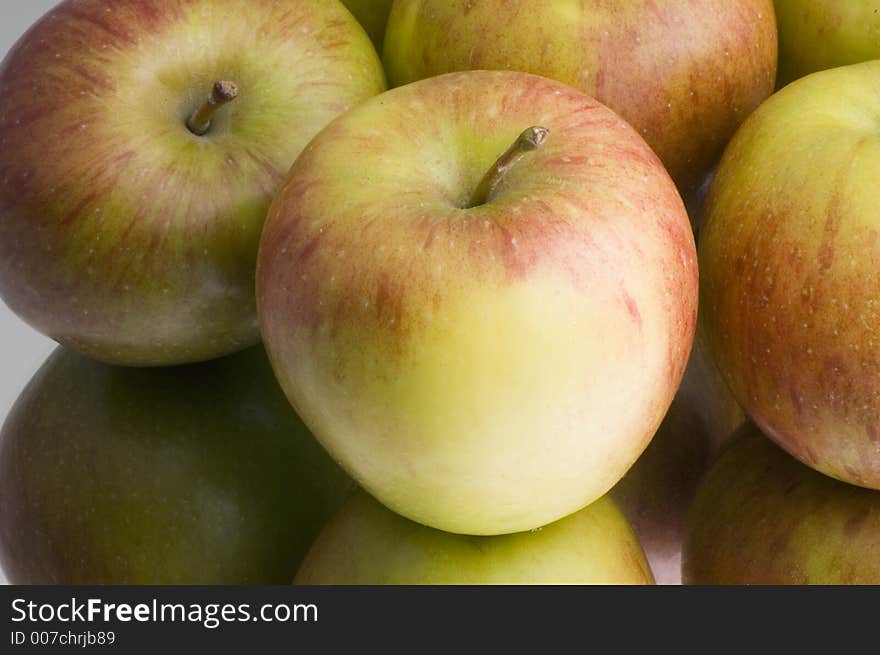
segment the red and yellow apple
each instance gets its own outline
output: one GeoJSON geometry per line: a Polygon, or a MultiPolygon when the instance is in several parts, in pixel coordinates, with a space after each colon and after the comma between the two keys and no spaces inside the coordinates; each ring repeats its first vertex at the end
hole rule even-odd
{"type": "Polygon", "coordinates": [[[259,238],[271,198],[304,145],[335,116],[384,89],[384,75],[372,45],[350,14],[335,0],[66,0],[45,16],[17,43],[0,67],[0,295],[10,308],[39,331],[96,359],[132,365],[164,365],[209,359],[256,344],[259,339],[254,292],[254,274],[259,238]],[[224,86],[228,107],[205,102],[216,82],[234,82],[224,86]],[[190,123],[202,107],[200,126],[190,123]]]}
{"type": "Polygon", "coordinates": [[[383,57],[391,85],[400,85],[441,73],[463,70],[490,69],[518,70],[550,77],[571,85],[597,98],[630,122],[652,146],[681,188],[690,189],[715,162],[738,125],[774,88],[777,59],[777,34],[772,0],[667,0],[660,2],[641,0],[520,0],[514,3],[507,0],[396,0],[389,19],[383,57]]]}
{"type": "Polygon", "coordinates": [[[622,477],[651,439],[677,389],[690,351],[696,317],[697,275],[693,236],[681,198],[658,158],[628,124],[597,101],[564,84],[524,73],[482,71],[443,75],[379,95],[331,123],[301,154],[271,207],[261,245],[257,278],[261,329],[275,372],[292,403],[336,460],[385,505],[415,521],[447,531],[482,535],[523,531],[553,522],[598,499],[622,477]],[[520,152],[508,148],[523,131],[547,137],[536,151],[520,152]]]}
{"type": "Polygon", "coordinates": [[[880,237],[880,148],[879,61],[814,73],[780,90],[750,117],[728,146],[709,195],[700,239],[701,311],[707,340],[717,367],[741,406],[763,431],[803,462],[830,476],[855,484],[880,489],[880,237]]]}
{"type": "Polygon", "coordinates": [[[479,537],[446,533],[417,524],[391,512],[364,492],[352,496],[324,528],[310,549],[294,581],[301,585],[422,585],[467,584],[471,585],[528,584],[653,584],[652,574],[638,541],[624,517],[609,498],[603,497],[584,509],[538,530],[494,537],[479,537]]]}
{"type": "Polygon", "coordinates": [[[683,554],[683,579],[686,584],[752,584],[767,585],[800,584],[846,585],[857,584],[880,584],[880,559],[877,552],[880,539],[880,492],[849,485],[822,475],[799,463],[763,436],[753,424],[748,424],[739,432],[702,481],[690,512],[683,554]]]}

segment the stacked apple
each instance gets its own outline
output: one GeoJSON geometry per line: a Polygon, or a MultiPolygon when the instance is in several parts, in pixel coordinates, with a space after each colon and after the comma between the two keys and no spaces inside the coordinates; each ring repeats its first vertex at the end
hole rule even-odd
{"type": "MultiPolygon", "coordinates": [[[[826,523],[871,539],[875,493],[832,481],[786,459],[749,426],[696,489],[716,446],[748,415],[784,446],[821,471],[866,486],[880,486],[872,330],[874,245],[870,231],[876,102],[878,64],[828,72],[795,84],[763,104],[734,137],[713,181],[700,231],[701,313],[697,348],[698,249],[682,195],[696,208],[730,136],[775,88],[778,30],[772,0],[670,0],[665,3],[406,0],[65,0],[22,37],[0,68],[0,295],[15,313],[62,345],[26,387],[0,434],[0,558],[13,582],[398,584],[403,583],[642,583],[676,581],[687,507],[696,493],[684,556],[690,582],[754,580],[787,570],[784,562],[758,562],[761,540],[774,537],[748,523],[788,511],[788,484],[806,485],[794,512],[837,493],[848,515],[829,508],[786,553],[807,554],[826,523]],[[823,106],[828,86],[851,104],[823,106]],[[768,498],[738,503],[741,492],[768,498]],[[730,539],[751,540],[740,552],[730,539]]],[[[875,575],[841,537],[810,572],[844,558],[857,581],[875,575]]]]}
{"type": "Polygon", "coordinates": [[[877,184],[880,62],[857,63],[879,57],[880,3],[872,0],[844,3],[821,0],[776,0],[780,45],[780,84],[791,82],[750,116],[728,146],[711,187],[700,233],[701,309],[700,351],[710,351],[723,379],[754,423],[743,426],[700,484],[687,520],[682,572],[685,583],[732,584],[880,584],[877,549],[880,520],[880,441],[877,436],[878,345],[874,333],[878,265],[876,205],[880,198],[877,184]]]}
{"type": "Polygon", "coordinates": [[[880,341],[877,337],[880,252],[877,221],[880,106],[880,60],[817,72],[782,89],[750,116],[726,149],[707,201],[700,242],[701,298],[706,340],[722,374],[740,404],[761,430],[815,473],[755,437],[756,428],[747,428],[717,463],[701,488],[691,515],[684,555],[687,582],[833,583],[880,582],[876,537],[880,519],[880,341]]]}

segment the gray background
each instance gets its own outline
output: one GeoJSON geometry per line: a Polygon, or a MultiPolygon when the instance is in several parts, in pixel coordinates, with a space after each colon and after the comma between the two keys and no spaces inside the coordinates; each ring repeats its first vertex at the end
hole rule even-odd
{"type": "MultiPolygon", "coordinates": [[[[0,303],[0,423],[4,420],[16,398],[29,379],[55,346],[54,342],[40,335],[26,325],[11,312],[4,304],[0,303]]],[[[9,49],[16,41],[39,17],[56,4],[59,0],[0,0],[0,57],[4,57],[9,49]]],[[[7,583],[5,575],[0,570],[0,582],[7,583]]]]}

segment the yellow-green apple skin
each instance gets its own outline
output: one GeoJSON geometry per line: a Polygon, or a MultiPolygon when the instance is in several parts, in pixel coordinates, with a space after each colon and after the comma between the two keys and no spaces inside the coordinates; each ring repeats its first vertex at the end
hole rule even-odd
{"type": "Polygon", "coordinates": [[[880,58],[880,0],[775,0],[779,34],[779,84],[783,85],[808,74],[822,70],[880,58]]]}
{"type": "Polygon", "coordinates": [[[0,295],[13,311],[41,332],[98,360],[129,365],[165,365],[205,360],[255,345],[259,340],[254,291],[254,273],[260,233],[271,198],[304,145],[335,116],[384,89],[384,74],[374,48],[351,15],[335,0],[69,0],[56,7],[25,34],[0,65],[0,295]],[[206,101],[213,84],[221,79],[238,83],[238,98],[218,111],[206,136],[197,136],[186,127],[187,117],[206,101]]]}
{"type": "Polygon", "coordinates": [[[397,0],[389,17],[383,57],[390,84],[396,86],[436,74],[460,70],[487,69],[519,70],[560,80],[592,95],[628,120],[655,150],[681,188],[690,189],[717,160],[725,144],[740,123],[774,88],[777,59],[777,34],[772,0],[559,0],[480,0],[397,0]]]}
{"type": "Polygon", "coordinates": [[[204,364],[148,369],[113,367],[59,347],[20,395],[0,434],[0,561],[9,580],[18,584],[288,584],[325,521],[338,509],[355,485],[331,460],[294,413],[275,380],[263,349],[258,347],[204,364]]]}
{"type": "Polygon", "coordinates": [[[880,204],[880,105],[876,102],[880,81],[880,62],[869,62],[813,74],[782,89],[749,118],[727,148],[709,195],[700,239],[701,305],[707,341],[719,371],[744,410],[764,431],[798,459],[824,473],[854,484],[880,489],[880,337],[876,331],[880,320],[880,216],[876,210],[880,204]]]}
{"type": "Polygon", "coordinates": [[[693,237],[682,201],[657,157],[629,125],[595,100],[563,84],[523,73],[479,71],[445,75],[396,89],[370,100],[332,123],[304,150],[272,205],[262,239],[258,269],[258,304],[264,341],[283,389],[321,442],[365,488],[392,509],[417,522],[455,533],[496,534],[532,529],[564,517],[600,497],[618,481],[650,441],[678,387],[691,345],[696,313],[697,275],[693,237]],[[469,207],[469,198],[484,174],[525,128],[538,124],[550,130],[545,145],[512,167],[485,203],[469,207]]]}
{"type": "Polygon", "coordinates": [[[434,585],[457,584],[475,585],[534,584],[653,584],[653,576],[640,545],[629,524],[610,498],[604,496],[583,510],[538,530],[490,537],[450,534],[412,522],[390,511],[363,491],[352,496],[327,524],[310,549],[294,581],[298,585],[434,585]]]}
{"type": "Polygon", "coordinates": [[[880,492],[843,483],[816,472],[794,459],[765,437],[753,424],[749,423],[740,430],[701,482],[696,499],[689,513],[683,556],[683,580],[685,584],[748,584],[771,585],[798,584],[880,584],[880,559],[877,552],[880,539],[880,492]]]}
{"type": "Polygon", "coordinates": [[[347,7],[365,29],[380,54],[382,51],[385,31],[393,0],[342,0],[343,4],[347,7]]]}

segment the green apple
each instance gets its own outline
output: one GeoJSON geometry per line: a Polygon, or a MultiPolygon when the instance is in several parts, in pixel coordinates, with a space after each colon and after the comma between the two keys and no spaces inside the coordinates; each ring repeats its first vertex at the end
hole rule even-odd
{"type": "Polygon", "coordinates": [[[636,127],[661,158],[675,180],[684,189],[691,188],[714,163],[737,126],[774,88],[777,60],[777,35],[772,0],[618,0],[612,3],[607,0],[483,0],[476,2],[441,0],[397,0],[392,10],[385,39],[384,60],[391,85],[400,85],[440,73],[476,69],[510,69],[542,75],[565,82],[599,99],[636,127]]]}
{"type": "Polygon", "coordinates": [[[880,78],[880,60],[817,73],[790,84],[765,103],[746,122],[728,146],[709,195],[700,239],[701,313],[705,315],[705,333],[715,363],[743,409],[768,435],[805,463],[826,474],[856,484],[880,489],[880,338],[877,333],[880,314],[880,214],[876,211],[880,203],[880,106],[877,101],[880,78]]]}
{"type": "Polygon", "coordinates": [[[880,58],[880,0],[774,0],[779,28],[779,85],[817,71],[880,58]]]}
{"type": "Polygon", "coordinates": [[[688,527],[683,556],[683,576],[685,584],[880,584],[880,559],[877,552],[880,539],[880,492],[849,485],[824,476],[799,463],[764,437],[754,425],[748,424],[740,431],[703,480],[688,518],[688,527]]]}
{"type": "Polygon", "coordinates": [[[10,581],[22,584],[288,584],[307,549],[327,518],[338,508],[354,485],[325,453],[291,409],[275,379],[261,347],[204,364],[154,369],[135,369],[107,366],[60,347],[37,373],[18,400],[0,432],[0,560],[10,581]]]}
{"type": "Polygon", "coordinates": [[[384,89],[384,75],[372,44],[338,0],[150,0],[67,0],[41,19],[12,49],[0,68],[0,296],[12,310],[41,332],[98,360],[133,365],[164,365],[205,360],[255,345],[259,339],[254,293],[254,273],[260,233],[271,198],[303,146],[335,116],[384,89]]]}
{"type": "Polygon", "coordinates": [[[653,577],[641,547],[625,518],[609,498],[603,497],[579,512],[538,530],[494,537],[457,535],[439,531],[410,521],[391,512],[363,491],[353,496],[327,524],[314,543],[294,580],[295,584],[310,585],[581,584],[653,584],[653,577]]]}
{"type": "Polygon", "coordinates": [[[275,370],[289,398],[321,442],[366,489],[393,510],[417,522],[454,533],[497,534],[533,529],[572,513],[601,496],[619,480],[650,441],[678,387],[691,346],[696,313],[697,275],[693,237],[682,201],[657,157],[629,125],[595,100],[564,84],[524,73],[481,71],[442,75],[382,94],[334,121],[304,150],[272,205],[261,244],[257,278],[262,333],[275,370]]]}
{"type": "Polygon", "coordinates": [[[385,30],[393,0],[342,0],[342,2],[358,20],[372,40],[378,52],[382,52],[385,30]]]}

